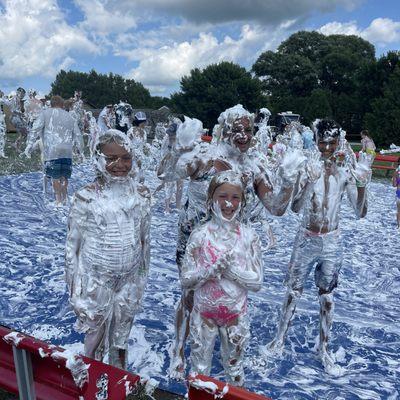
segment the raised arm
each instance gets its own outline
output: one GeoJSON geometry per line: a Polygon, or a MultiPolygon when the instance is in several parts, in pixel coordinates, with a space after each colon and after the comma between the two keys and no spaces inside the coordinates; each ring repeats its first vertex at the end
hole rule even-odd
{"type": "Polygon", "coordinates": [[[307,153],[307,158],[305,166],[305,170],[299,173],[294,187],[291,206],[291,210],[296,213],[300,212],[310,192],[313,188],[315,182],[320,178],[322,171],[323,166],[320,157],[319,151],[312,151],[307,153]]]}
{"type": "Polygon", "coordinates": [[[356,182],[356,189],[357,195],[355,196],[351,194],[352,186],[348,184],[346,188],[347,193],[351,204],[358,218],[362,218],[366,216],[367,212],[367,192],[366,187],[369,182],[371,178],[372,172],[370,167],[371,163],[370,155],[360,152],[359,154],[359,158],[354,168],[350,168],[350,172],[356,182]]]}
{"type": "Polygon", "coordinates": [[[171,148],[169,152],[164,157],[161,162],[157,172],[158,178],[165,181],[173,181],[189,177],[193,179],[199,176],[201,176],[211,168],[213,163],[212,155],[208,150],[208,144],[200,143],[191,149],[181,149],[171,148]]]}
{"type": "Polygon", "coordinates": [[[77,120],[74,121],[73,132],[73,139],[75,147],[80,155],[83,157],[84,152],[83,149],[84,148],[83,141],[82,133],[78,125],[78,124],[77,120]]]}
{"type": "Polygon", "coordinates": [[[260,173],[255,180],[255,189],[258,196],[268,211],[272,214],[278,216],[282,216],[285,212],[289,204],[298,175],[302,168],[306,158],[301,151],[292,149],[294,150],[286,153],[279,167],[276,172],[276,176],[271,180],[267,173],[260,173]]]}
{"type": "Polygon", "coordinates": [[[32,127],[32,129],[28,130],[27,144],[25,150],[23,154],[27,157],[30,158],[35,142],[42,136],[44,129],[45,125],[44,114],[45,113],[41,112],[38,117],[35,121],[32,127]]]}

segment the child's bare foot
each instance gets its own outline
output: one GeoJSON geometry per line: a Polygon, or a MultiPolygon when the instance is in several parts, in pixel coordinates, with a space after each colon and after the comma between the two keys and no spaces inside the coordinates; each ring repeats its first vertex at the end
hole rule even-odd
{"type": "Polygon", "coordinates": [[[185,364],[184,360],[180,357],[175,357],[172,361],[169,370],[169,374],[170,378],[178,380],[184,380],[185,378],[185,364]]]}

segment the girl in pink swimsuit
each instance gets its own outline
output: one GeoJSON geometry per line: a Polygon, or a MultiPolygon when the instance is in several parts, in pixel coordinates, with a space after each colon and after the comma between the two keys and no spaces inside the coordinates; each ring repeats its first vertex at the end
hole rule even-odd
{"type": "Polygon", "coordinates": [[[209,375],[216,337],[220,336],[222,362],[228,382],[232,384],[242,386],[244,381],[243,360],[246,344],[249,337],[249,324],[247,318],[247,298],[249,290],[254,291],[259,290],[263,281],[263,271],[260,245],[258,236],[252,228],[240,222],[244,198],[244,189],[241,175],[232,171],[224,171],[215,175],[211,181],[208,190],[207,202],[209,217],[208,221],[194,229],[189,239],[181,272],[181,281],[184,288],[194,290],[194,302],[190,320],[191,372],[209,375]]]}

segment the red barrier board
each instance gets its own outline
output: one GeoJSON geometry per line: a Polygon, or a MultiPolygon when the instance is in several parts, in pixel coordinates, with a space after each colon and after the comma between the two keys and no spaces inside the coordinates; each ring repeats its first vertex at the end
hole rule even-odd
{"type": "Polygon", "coordinates": [[[68,356],[64,349],[54,346],[18,332],[14,332],[0,325],[0,387],[11,393],[18,394],[17,376],[13,351],[13,347],[28,352],[30,356],[35,395],[37,400],[68,400],[73,399],[86,400],[100,398],[102,392],[106,398],[116,400],[125,399],[129,393],[134,393],[140,380],[139,376],[92,359],[82,356],[68,356]]]}

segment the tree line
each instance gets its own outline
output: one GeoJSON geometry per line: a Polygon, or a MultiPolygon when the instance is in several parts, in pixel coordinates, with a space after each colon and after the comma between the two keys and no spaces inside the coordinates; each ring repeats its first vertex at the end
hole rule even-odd
{"type": "Polygon", "coordinates": [[[82,90],[84,98],[99,108],[109,103],[116,103],[120,100],[128,101],[133,107],[158,108],[163,105],[170,107],[172,111],[202,120],[205,126],[211,129],[216,122],[220,111],[239,103],[253,112],[262,107],[268,107],[273,113],[289,110],[300,114],[307,125],[316,118],[330,117],[338,121],[349,134],[359,133],[363,129],[368,129],[378,146],[386,146],[393,142],[399,144],[400,120],[400,51],[392,51],[376,59],[374,45],[359,37],[343,35],[326,35],[316,32],[299,31],[280,44],[276,51],[264,51],[257,59],[250,71],[232,62],[222,62],[210,65],[203,69],[196,68],[180,80],[180,89],[169,98],[153,96],[141,83],[113,74],[99,74],[93,70],[88,73],[61,70],[52,84],[51,94],[59,94],[64,97],[71,97],[76,89],[82,90]]]}

